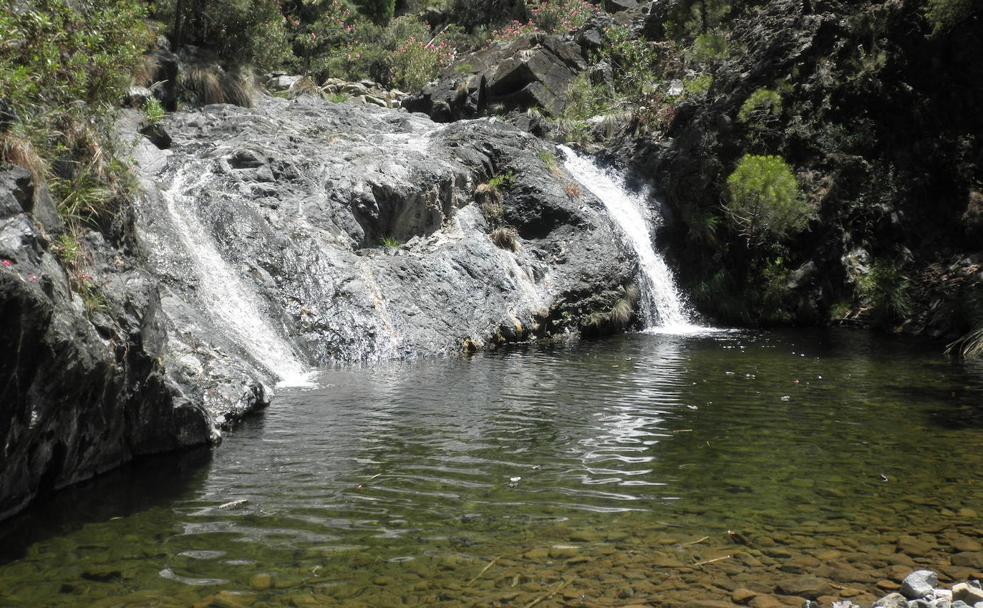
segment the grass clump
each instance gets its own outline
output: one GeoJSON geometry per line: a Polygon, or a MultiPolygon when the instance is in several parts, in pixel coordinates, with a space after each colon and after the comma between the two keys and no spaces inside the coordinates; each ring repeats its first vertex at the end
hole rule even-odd
{"type": "Polygon", "coordinates": [[[543,164],[547,171],[554,176],[560,175],[561,173],[558,160],[555,153],[551,150],[542,150],[536,155],[543,164]]]}
{"type": "Polygon", "coordinates": [[[500,227],[493,230],[489,235],[492,241],[497,247],[514,252],[518,250],[518,235],[514,228],[508,227],[500,227]]]}
{"type": "Polygon", "coordinates": [[[385,249],[390,250],[394,250],[399,248],[400,244],[398,240],[391,236],[386,236],[381,240],[381,244],[385,249]]]}
{"type": "Polygon", "coordinates": [[[858,285],[862,302],[868,309],[870,314],[875,321],[882,324],[891,324],[902,320],[911,314],[911,285],[909,279],[905,276],[897,265],[887,260],[876,260],[871,266],[870,271],[860,280],[858,285]]]}
{"type": "Polygon", "coordinates": [[[88,222],[97,226],[107,221],[117,202],[133,186],[127,169],[116,153],[113,134],[116,109],[142,62],[142,52],[151,41],[143,3],[135,0],[36,0],[17,9],[0,12],[0,89],[3,93],[3,118],[0,122],[3,160],[27,168],[39,184],[49,180],[57,205],[67,220],[88,222]]]}
{"type": "Polygon", "coordinates": [[[745,237],[749,246],[761,245],[770,239],[781,241],[805,228],[812,216],[812,209],[800,194],[797,181],[789,166],[780,156],[745,155],[739,162],[733,173],[727,179],[728,199],[724,206],[728,219],[741,235],[745,237]]]}
{"type": "Polygon", "coordinates": [[[144,114],[145,118],[150,125],[159,125],[166,115],[166,112],[161,103],[154,97],[149,97],[144,104],[144,114]]]}

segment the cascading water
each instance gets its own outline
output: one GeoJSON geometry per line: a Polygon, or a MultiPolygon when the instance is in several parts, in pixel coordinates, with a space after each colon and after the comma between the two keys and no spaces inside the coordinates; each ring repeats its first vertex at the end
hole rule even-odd
{"type": "Polygon", "coordinates": [[[643,197],[628,190],[622,177],[597,165],[566,146],[559,146],[565,156],[564,166],[579,183],[600,199],[638,256],[641,275],[642,306],[647,328],[668,332],[689,333],[703,329],[694,325],[676,286],[671,272],[664,260],[653,248],[649,224],[649,213],[643,197]]]}
{"type": "Polygon", "coordinates": [[[199,278],[198,294],[214,322],[234,335],[236,343],[242,347],[257,361],[279,377],[279,386],[310,386],[309,372],[288,343],[269,324],[262,313],[258,298],[225,262],[207,231],[201,224],[192,208],[193,201],[187,193],[195,191],[207,179],[208,173],[202,174],[196,182],[189,183],[183,166],[175,175],[169,189],[162,193],[169,216],[199,278]]]}

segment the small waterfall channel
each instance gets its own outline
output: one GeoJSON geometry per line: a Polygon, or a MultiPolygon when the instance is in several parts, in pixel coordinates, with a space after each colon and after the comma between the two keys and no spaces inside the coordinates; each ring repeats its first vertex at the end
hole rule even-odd
{"type": "Polygon", "coordinates": [[[162,192],[168,214],[183,247],[188,254],[192,266],[199,279],[198,295],[216,326],[233,334],[235,342],[245,349],[249,355],[279,378],[278,386],[310,386],[310,373],[289,344],[270,323],[263,313],[259,298],[224,260],[207,230],[203,227],[194,210],[194,193],[207,180],[207,172],[191,182],[183,166],[177,171],[169,188],[162,192]]]}
{"type": "Polygon", "coordinates": [[[599,166],[588,158],[582,156],[566,146],[559,146],[565,157],[564,166],[578,182],[601,200],[638,256],[641,275],[642,305],[647,331],[674,333],[692,333],[706,329],[693,324],[692,318],[678,290],[673,276],[664,259],[653,249],[648,207],[642,195],[630,191],[625,185],[623,177],[599,166]]]}

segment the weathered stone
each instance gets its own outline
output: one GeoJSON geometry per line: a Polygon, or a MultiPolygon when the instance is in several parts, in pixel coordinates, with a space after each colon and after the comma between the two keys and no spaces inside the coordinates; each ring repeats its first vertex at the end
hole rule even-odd
{"type": "Polygon", "coordinates": [[[907,608],[908,602],[906,598],[899,593],[892,593],[881,598],[874,603],[872,608],[907,608]]]}
{"type": "Polygon", "coordinates": [[[983,589],[973,586],[968,583],[960,583],[952,586],[952,597],[954,601],[962,601],[968,604],[973,605],[979,602],[983,602],[983,589]]]}
{"type": "Polygon", "coordinates": [[[910,574],[903,580],[900,593],[910,600],[923,598],[931,594],[938,583],[938,577],[935,572],[928,570],[918,570],[910,574]]]}
{"type": "Polygon", "coordinates": [[[749,589],[743,587],[739,587],[732,592],[731,597],[732,601],[741,604],[746,603],[757,595],[757,593],[749,589]]]}
{"type": "Polygon", "coordinates": [[[786,595],[799,596],[811,599],[829,593],[833,590],[828,582],[813,576],[807,575],[803,575],[780,580],[777,585],[777,590],[786,595]]]}

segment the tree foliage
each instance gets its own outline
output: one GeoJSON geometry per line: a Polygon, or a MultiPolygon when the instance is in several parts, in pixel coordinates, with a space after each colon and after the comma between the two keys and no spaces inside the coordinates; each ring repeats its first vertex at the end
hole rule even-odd
{"type": "Polygon", "coordinates": [[[746,239],[749,245],[762,245],[770,238],[780,241],[805,228],[812,215],[810,207],[801,197],[797,181],[789,166],[780,156],[745,155],[727,180],[729,197],[724,207],[731,222],[746,239]]]}

